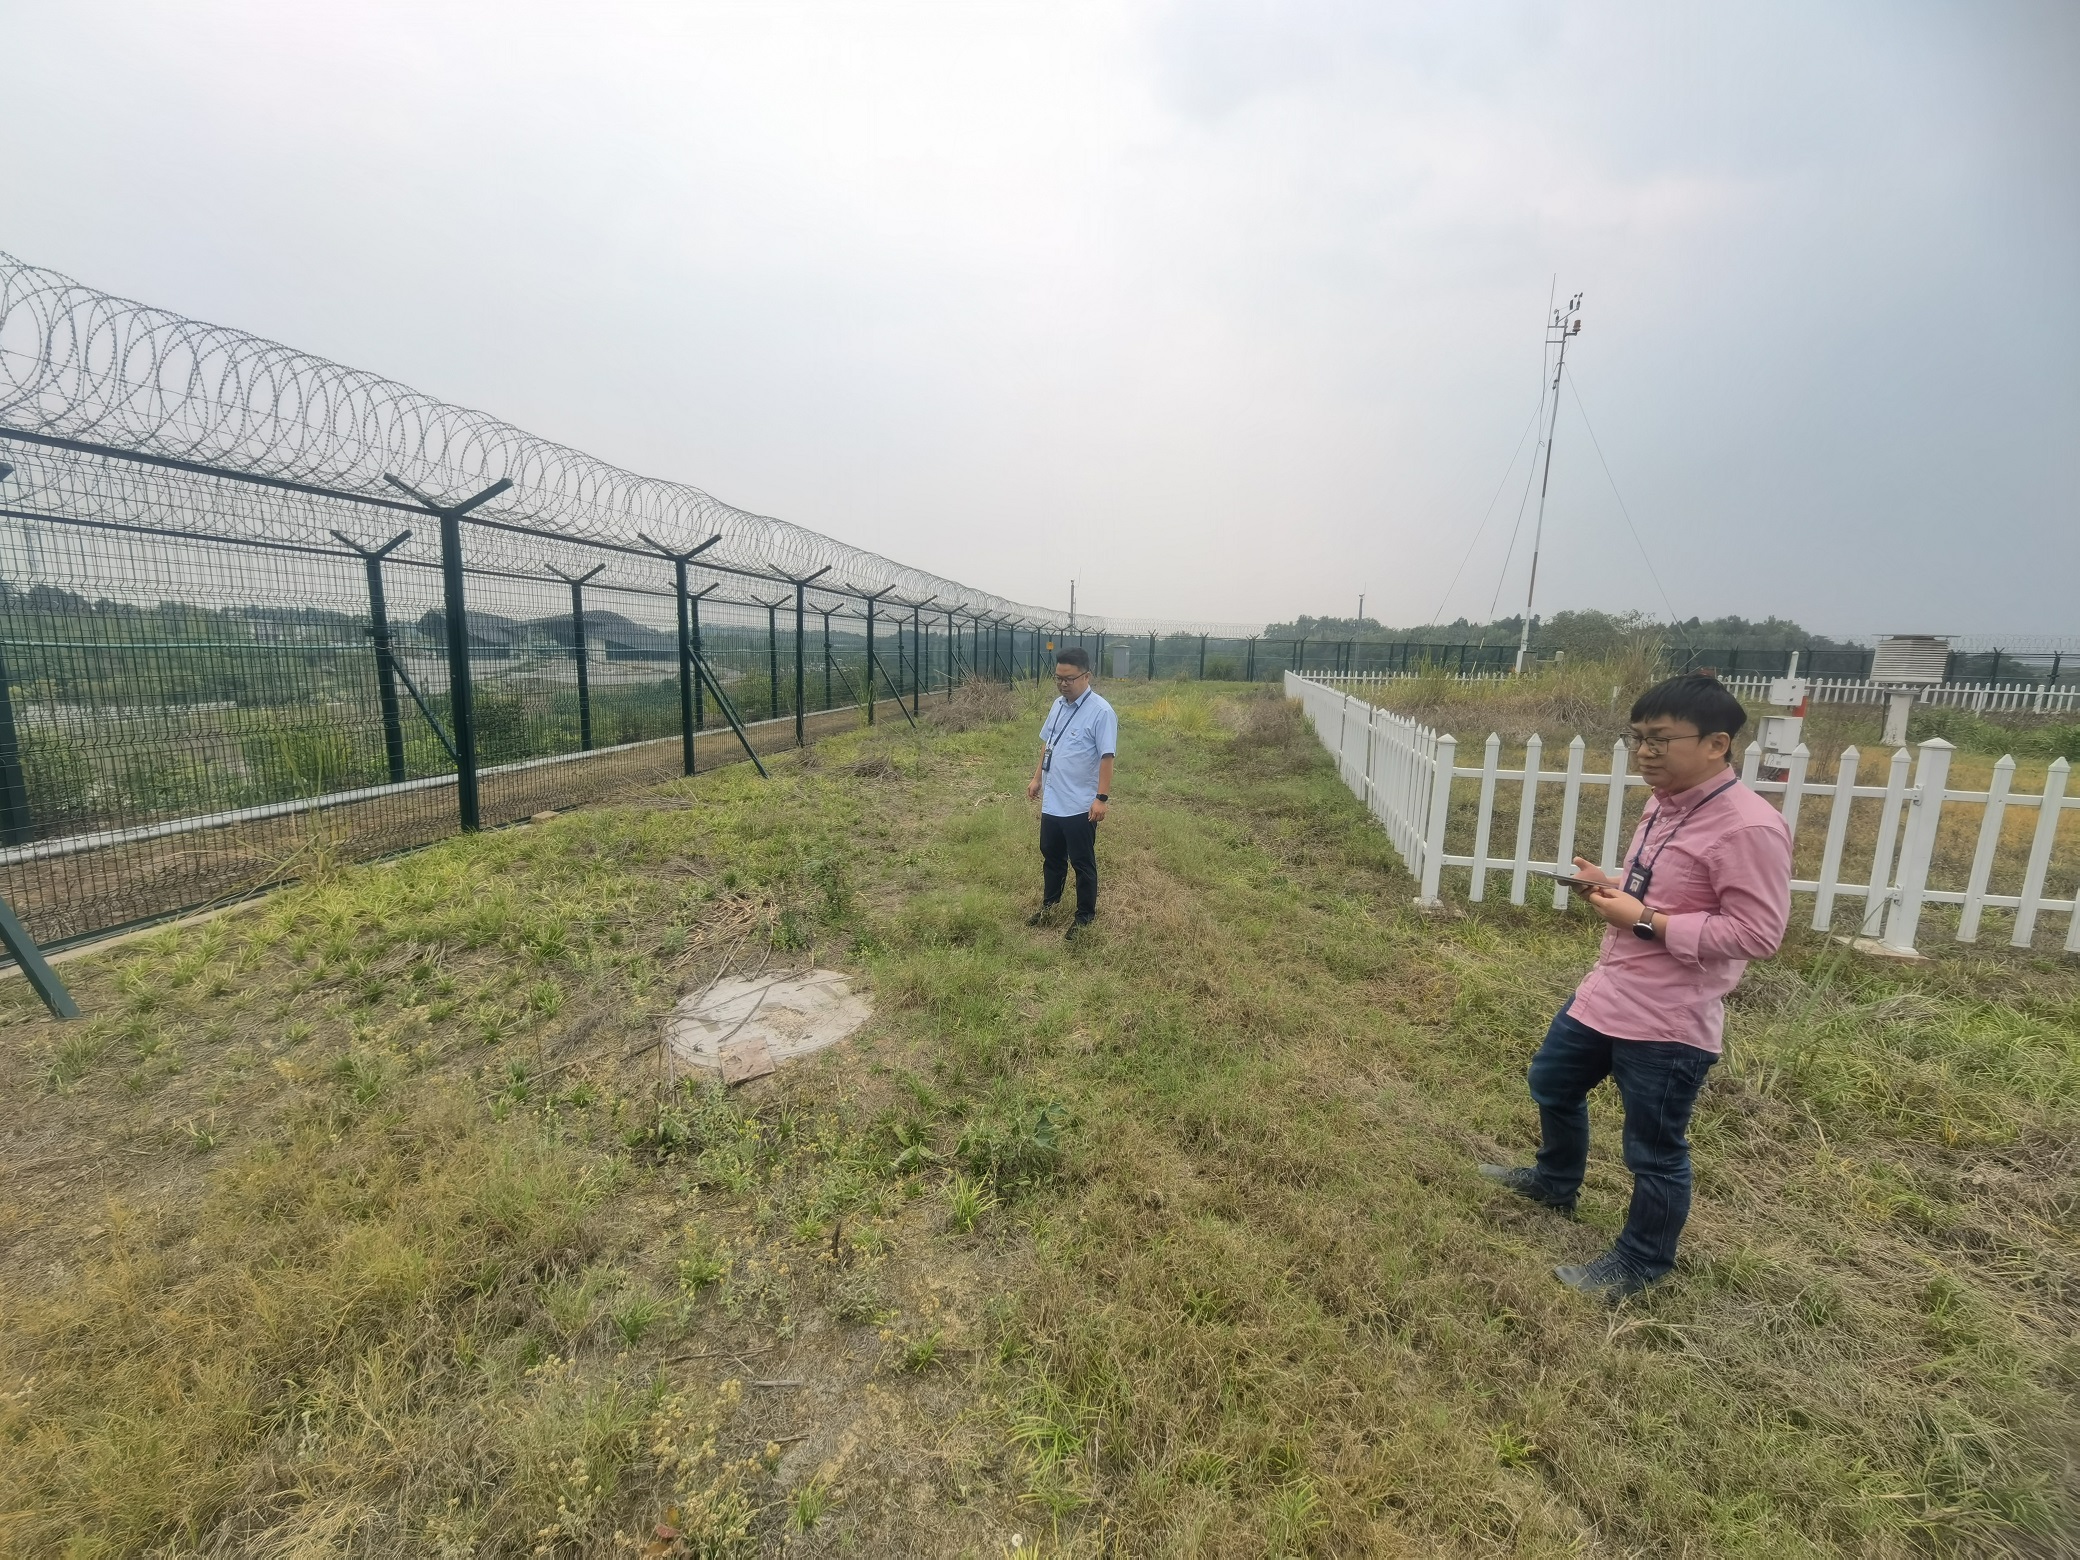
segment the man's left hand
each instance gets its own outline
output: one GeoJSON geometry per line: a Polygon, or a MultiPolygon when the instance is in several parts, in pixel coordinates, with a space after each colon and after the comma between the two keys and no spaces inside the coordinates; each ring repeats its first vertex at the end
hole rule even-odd
{"type": "Polygon", "coordinates": [[[1087,816],[1091,822],[1101,822],[1107,814],[1108,806],[1107,802],[1094,800],[1089,809],[1087,816]]]}
{"type": "Polygon", "coordinates": [[[1611,925],[1626,929],[1634,928],[1648,911],[1641,900],[1618,889],[1596,891],[1584,890],[1583,895],[1591,908],[1611,925]]]}

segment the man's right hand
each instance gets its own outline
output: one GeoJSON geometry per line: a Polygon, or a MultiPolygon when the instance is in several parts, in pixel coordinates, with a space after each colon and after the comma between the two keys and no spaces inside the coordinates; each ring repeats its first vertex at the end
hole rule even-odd
{"type": "Polygon", "coordinates": [[[1029,783],[1026,794],[1029,801],[1038,799],[1041,794],[1042,780],[1036,775],[1029,783]]]}

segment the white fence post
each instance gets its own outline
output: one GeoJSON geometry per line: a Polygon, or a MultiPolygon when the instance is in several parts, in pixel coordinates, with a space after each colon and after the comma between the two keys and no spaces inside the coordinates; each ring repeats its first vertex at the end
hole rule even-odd
{"type": "Polygon", "coordinates": [[[1988,882],[2000,836],[2015,767],[2012,755],[2001,757],[1994,769],[1957,930],[1957,940],[1967,942],[1976,941],[1988,882]]]}
{"type": "MultiPolygon", "coordinates": [[[[2032,943],[2052,851],[2057,835],[2069,770],[2068,760],[2059,758],[2050,765],[2040,803],[2040,813],[2027,866],[2011,941],[2012,946],[2029,947],[2032,943]]],[[[2073,925],[2080,928],[2080,904],[2076,904],[2072,917],[2073,925]]],[[[2080,899],[2080,888],[2076,888],[2076,899],[2080,899]]]]}
{"type": "Polygon", "coordinates": [[[1874,936],[1892,898],[1894,853],[1898,840],[1898,825],[1904,803],[1911,760],[1905,748],[1894,750],[1890,764],[1861,926],[1861,935],[1874,936]]]}
{"type": "Polygon", "coordinates": [[[1619,841],[1628,782],[1629,748],[1621,738],[1613,744],[1609,771],[1607,805],[1600,860],[1601,867],[1607,873],[1616,872],[1619,856],[1619,841]]]}
{"type": "Polygon", "coordinates": [[[1473,902],[1482,902],[1485,894],[1485,877],[1489,867],[1489,846],[1499,757],[1500,735],[1492,732],[1487,739],[1484,748],[1473,854],[1471,887],[1469,897],[1473,902]]]}
{"type": "Polygon", "coordinates": [[[1456,738],[1450,732],[1434,737],[1430,793],[1426,821],[1426,839],[1423,849],[1419,904],[1432,908],[1440,903],[1441,878],[1456,758],[1456,738]]]}
{"type": "MultiPolygon", "coordinates": [[[[1569,744],[1556,862],[1563,872],[1571,870],[1585,755],[1585,742],[1577,734],[1569,744]]],[[[1554,908],[1560,910],[1566,909],[1569,891],[1564,882],[1555,883],[1554,908]]]]}
{"type": "Polygon", "coordinates": [[[1911,806],[1897,880],[1898,890],[1886,922],[1885,944],[1896,951],[1913,953],[1942,806],[1953,746],[1938,737],[1923,743],[1916,771],[1916,793],[1911,806]]]}
{"type": "Polygon", "coordinates": [[[1512,905],[1524,905],[1535,816],[1536,793],[1541,777],[1542,739],[1534,732],[1527,740],[1522,772],[1520,808],[1511,873],[1509,900],[1512,905]]]}
{"type": "Polygon", "coordinates": [[[1840,879],[1841,860],[1855,794],[1855,782],[1860,762],[1859,750],[1853,745],[1846,748],[1841,756],[1825,840],[1822,862],[1818,878],[1812,927],[1824,933],[1830,930],[1833,907],[1840,879]]]}
{"type": "Polygon", "coordinates": [[[1799,814],[1804,793],[1810,756],[1807,746],[1802,741],[1793,750],[1785,784],[1782,813],[1795,846],[1799,814]]]}

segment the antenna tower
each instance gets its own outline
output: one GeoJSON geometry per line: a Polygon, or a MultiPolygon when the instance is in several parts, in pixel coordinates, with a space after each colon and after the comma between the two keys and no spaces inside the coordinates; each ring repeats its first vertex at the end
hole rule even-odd
{"type": "Polygon", "coordinates": [[[1568,339],[1580,331],[1582,294],[1575,294],[1565,308],[1555,310],[1547,328],[1546,345],[1559,347],[1552,387],[1553,408],[1546,437],[1544,471],[1541,481],[1540,500],[1535,527],[1530,576],[1514,670],[1520,676],[1528,660],[1533,606],[1542,538],[1543,516],[1549,484],[1554,434],[1556,430],[1559,405],[1558,393],[1568,339]]]}

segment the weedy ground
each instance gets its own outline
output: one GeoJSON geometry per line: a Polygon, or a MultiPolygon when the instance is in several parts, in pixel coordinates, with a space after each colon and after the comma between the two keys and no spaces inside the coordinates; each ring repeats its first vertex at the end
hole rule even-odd
{"type": "Polygon", "coordinates": [[[735,769],[585,812],[336,873],[244,912],[66,965],[88,1020],[43,1022],[18,982],[0,992],[0,1545],[24,1554],[1814,1555],[2074,1555],[2080,1524],[2080,974],[2069,961],[1966,949],[1919,967],[1870,964],[1803,936],[1744,985],[1696,1124],[1699,1203],[1675,1280],[1616,1312],[1561,1290],[1549,1271],[1608,1242],[1627,1194],[1608,1100],[1578,1224],[1495,1195],[1471,1167],[1533,1145],[1523,1063],[1596,945],[1586,914],[1493,907],[1433,920],[1290,706],[1236,690],[1127,687],[1100,930],[1072,951],[1055,928],[1033,929],[1032,716],[841,736],[759,780],[735,769]],[[879,1006],[869,1031],[834,1053],[731,1094],[666,1078],[652,1043],[670,1003],[723,970],[814,961],[858,972],[879,1006]]]}

